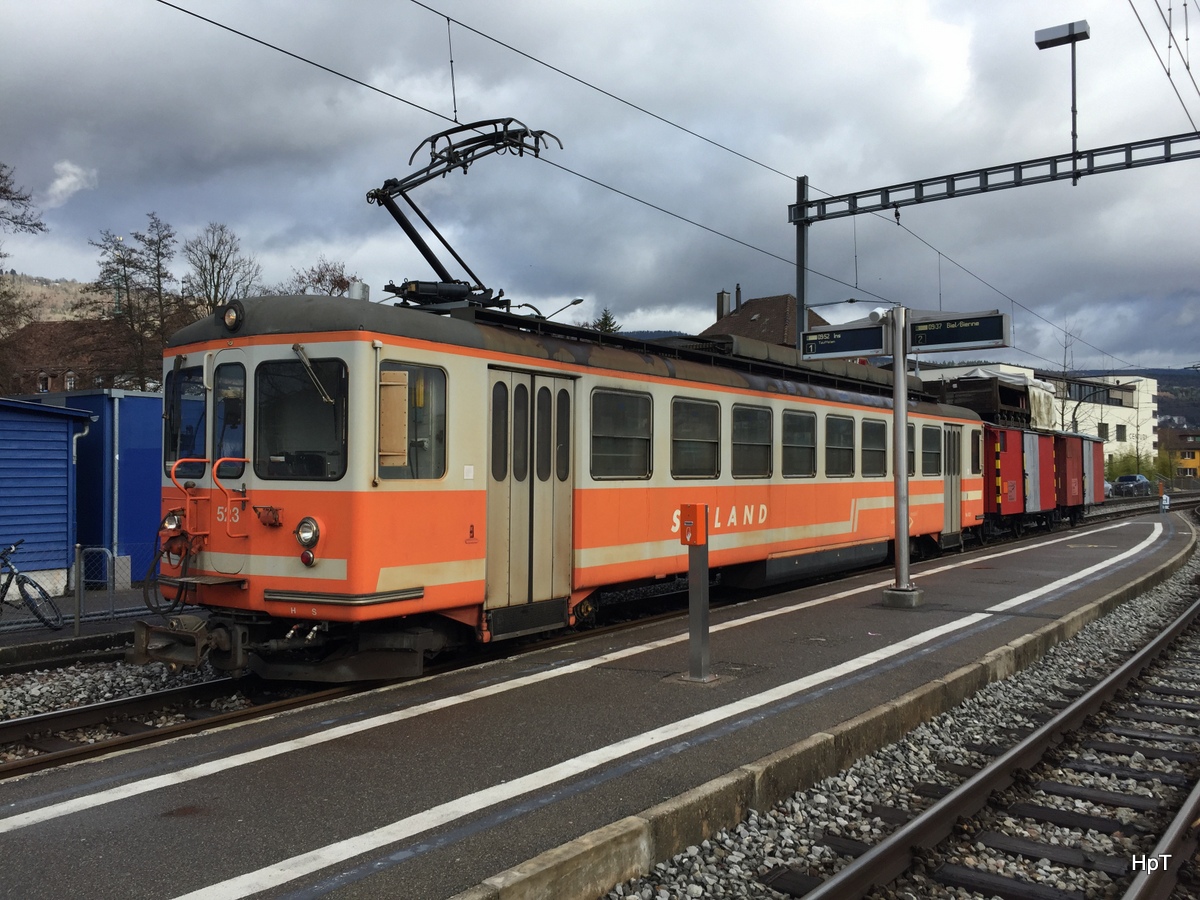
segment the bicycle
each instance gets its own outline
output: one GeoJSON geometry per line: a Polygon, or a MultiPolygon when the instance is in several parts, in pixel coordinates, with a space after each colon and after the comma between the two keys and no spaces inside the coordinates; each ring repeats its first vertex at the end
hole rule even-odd
{"type": "Polygon", "coordinates": [[[11,557],[25,540],[21,539],[0,552],[0,566],[8,569],[7,575],[0,590],[0,601],[16,610],[21,608],[15,601],[8,599],[9,589],[15,580],[20,595],[25,605],[42,624],[51,629],[56,630],[63,628],[63,618],[62,613],[43,587],[33,579],[21,573],[12,561],[11,557]]]}

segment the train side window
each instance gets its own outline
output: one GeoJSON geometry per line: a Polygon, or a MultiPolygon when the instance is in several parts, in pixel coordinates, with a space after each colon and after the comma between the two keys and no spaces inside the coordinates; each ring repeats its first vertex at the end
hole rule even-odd
{"type": "MultiPolygon", "coordinates": [[[[246,447],[244,413],[246,375],[244,366],[239,363],[226,363],[217,366],[214,375],[214,429],[213,450],[215,458],[245,458],[246,447]]],[[[245,462],[226,462],[217,467],[216,474],[218,478],[239,478],[244,474],[245,462]]]]}
{"type": "Polygon", "coordinates": [[[907,442],[907,473],[909,477],[914,477],[916,473],[916,458],[917,448],[916,444],[917,438],[915,424],[909,423],[906,428],[907,442]]]}
{"type": "Polygon", "coordinates": [[[861,424],[862,454],[862,471],[864,476],[887,476],[887,424],[880,420],[863,420],[861,424]]]}
{"type": "Polygon", "coordinates": [[[936,426],[922,426],[922,475],[940,475],[942,471],[942,443],[941,428],[936,426]]]}
{"type": "Polygon", "coordinates": [[[535,440],[535,468],[537,480],[544,483],[551,478],[552,400],[551,390],[544,386],[538,389],[536,401],[535,420],[536,433],[535,440]]]}
{"type": "Polygon", "coordinates": [[[571,402],[570,394],[565,388],[560,388],[557,393],[556,400],[557,407],[555,415],[556,427],[555,452],[555,466],[557,479],[561,482],[566,482],[570,475],[570,424],[571,402]]]}
{"type": "Polygon", "coordinates": [[[384,360],[379,371],[379,445],[377,449],[380,477],[386,479],[439,479],[446,473],[446,373],[439,368],[384,360]]]}
{"type": "Polygon", "coordinates": [[[982,432],[976,429],[971,431],[971,473],[978,476],[982,471],[982,432]]]}
{"type": "Polygon", "coordinates": [[[512,467],[513,479],[517,482],[524,482],[528,472],[529,416],[529,393],[525,384],[519,383],[513,389],[513,434],[512,467]]]}
{"type": "Polygon", "coordinates": [[[816,458],[817,434],[816,415],[808,412],[784,411],[782,418],[782,473],[784,477],[811,477],[816,475],[816,458]]]}
{"type": "Polygon", "coordinates": [[[598,389],[593,392],[591,400],[591,476],[597,479],[646,479],[651,474],[652,411],[651,397],[647,394],[612,390],[598,389]]]}
{"type": "Polygon", "coordinates": [[[720,469],[720,406],[713,402],[675,398],[672,402],[672,476],[678,478],[716,478],[720,469]]]}
{"type": "Polygon", "coordinates": [[[508,473],[509,410],[508,387],[505,382],[496,382],[493,387],[492,402],[491,447],[491,468],[493,481],[504,481],[508,473]]]}
{"type": "Polygon", "coordinates": [[[348,369],[342,359],[310,359],[297,344],[297,358],[263,362],[255,369],[255,438],[253,448],[254,471],[260,478],[286,480],[338,480],[346,473],[348,420],[348,369]]]}
{"type": "Polygon", "coordinates": [[[853,476],[855,472],[855,424],[852,418],[830,415],[826,419],[826,438],[825,442],[826,476],[853,476]]]}
{"type": "Polygon", "coordinates": [[[772,414],[770,408],[734,405],[732,409],[732,431],[731,474],[735,477],[751,477],[766,478],[771,476],[772,468],[773,429],[772,414]]]}

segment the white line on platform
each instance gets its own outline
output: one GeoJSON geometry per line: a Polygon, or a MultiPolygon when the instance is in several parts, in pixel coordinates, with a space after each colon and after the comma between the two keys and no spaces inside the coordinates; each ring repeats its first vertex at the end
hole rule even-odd
{"type": "MultiPolygon", "coordinates": [[[[603,655],[479,688],[475,690],[327,729],[297,738],[100,791],[0,819],[0,833],[12,832],[39,823],[224,772],[285,754],[418,717],[425,714],[497,695],[552,679],[575,673],[688,640],[689,634],[685,633],[613,651],[603,655]]],[[[805,609],[892,584],[889,580],[864,585],[818,598],[713,625],[712,631],[722,631],[805,609]]],[[[1077,534],[1069,537],[1057,538],[941,567],[925,574],[942,571],[1077,538],[1077,534]]],[[[1157,523],[1151,536],[1132,550],[1085,571],[1090,573],[1121,560],[1155,541],[1163,528],[1157,523]]],[[[1061,580],[1043,589],[1042,593],[1068,582],[1061,580]]],[[[1100,531],[1126,526],[1127,522],[1096,529],[1100,531]]],[[[1010,603],[1027,602],[1033,596],[1023,595],[1010,603]]],[[[1071,579],[1083,577],[1082,572],[1071,579]]]]}

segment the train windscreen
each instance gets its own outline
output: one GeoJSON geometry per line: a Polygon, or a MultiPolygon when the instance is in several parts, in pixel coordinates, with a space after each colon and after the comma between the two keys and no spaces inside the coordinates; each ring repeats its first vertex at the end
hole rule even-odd
{"type": "Polygon", "coordinates": [[[337,480],[345,474],[347,461],[347,366],[339,359],[310,359],[302,356],[295,360],[281,360],[262,363],[255,371],[255,409],[253,459],[255,473],[259,478],[297,480],[337,480]]]}

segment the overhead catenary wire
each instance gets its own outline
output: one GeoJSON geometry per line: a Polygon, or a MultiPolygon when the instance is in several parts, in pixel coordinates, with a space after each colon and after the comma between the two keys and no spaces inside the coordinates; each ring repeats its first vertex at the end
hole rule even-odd
{"type": "MultiPolygon", "coordinates": [[[[447,21],[448,40],[451,23],[478,35],[603,95],[748,162],[792,180],[792,176],[603,89],[474,28],[418,0],[409,1],[447,21]]],[[[449,116],[350,75],[167,0],[154,0],[160,4],[300,62],[394,100],[439,119],[457,124],[457,98],[454,92],[454,116],[449,116]]],[[[789,265],[797,266],[795,261],[708,226],[558,163],[539,157],[543,162],[590,183],[685,223],[789,265]]],[[[1015,300],[947,255],[954,265],[987,287],[1057,330],[1069,335],[1064,329],[1015,300]]],[[[881,295],[861,288],[855,285],[805,265],[806,272],[890,304],[898,302],[881,295]]],[[[901,225],[907,233],[939,254],[939,250],[905,225],[901,225]]],[[[1103,354],[1108,353],[1083,340],[1086,345],[1103,354]]],[[[832,196],[829,192],[813,186],[820,193],[832,196]]],[[[453,62],[451,49],[451,72],[453,81],[453,62]]],[[[871,214],[883,219],[880,213],[871,214]]]]}
{"type": "MultiPolygon", "coordinates": [[[[1140,14],[1134,5],[1132,0],[1128,0],[1130,7],[1150,44],[1159,63],[1167,77],[1177,98],[1182,106],[1185,115],[1192,127],[1193,131],[1198,130],[1195,122],[1174,80],[1171,76],[1167,66],[1162,57],[1140,14]]],[[[1193,85],[1195,81],[1193,77],[1193,85]]]]}

